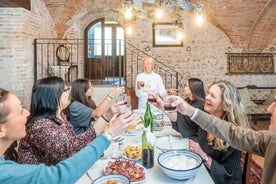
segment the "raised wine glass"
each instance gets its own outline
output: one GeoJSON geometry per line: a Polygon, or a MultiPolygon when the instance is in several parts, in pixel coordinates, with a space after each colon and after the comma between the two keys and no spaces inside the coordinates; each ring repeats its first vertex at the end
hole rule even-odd
{"type": "Polygon", "coordinates": [[[166,97],[165,96],[164,105],[164,109],[166,113],[172,113],[176,112],[176,107],[171,105],[173,104],[172,103],[175,101],[176,101],[177,98],[175,96],[171,95],[166,97]]]}

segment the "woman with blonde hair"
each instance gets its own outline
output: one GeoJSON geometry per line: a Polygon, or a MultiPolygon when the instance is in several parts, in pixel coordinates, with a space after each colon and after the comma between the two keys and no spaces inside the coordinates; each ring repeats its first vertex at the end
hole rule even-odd
{"type": "Polygon", "coordinates": [[[164,97],[167,93],[161,77],[161,76],[153,71],[154,69],[154,63],[153,59],[149,57],[146,57],[142,59],[143,67],[144,72],[137,75],[136,80],[135,91],[136,95],[138,98],[138,108],[140,109],[144,109],[146,108],[146,104],[149,92],[152,92],[156,94],[161,97],[164,97]]]}
{"type": "MultiPolygon", "coordinates": [[[[190,150],[198,153],[205,161],[204,163],[208,170],[212,178],[216,184],[226,184],[241,183],[242,179],[242,173],[241,169],[240,162],[241,151],[238,150],[230,146],[227,142],[200,128],[199,129],[197,142],[189,139],[189,148],[190,150]]],[[[207,93],[205,99],[204,110],[213,116],[215,116],[221,119],[229,122],[235,126],[247,127],[247,119],[244,108],[241,102],[241,98],[237,89],[234,85],[227,81],[221,80],[222,81],[213,82],[208,88],[207,93]]],[[[159,97],[156,103],[152,104],[161,109],[164,108],[164,103],[159,97]]],[[[170,113],[170,119],[176,121],[177,119],[176,113],[170,113]],[[173,118],[173,114],[175,114],[173,118]]]]}

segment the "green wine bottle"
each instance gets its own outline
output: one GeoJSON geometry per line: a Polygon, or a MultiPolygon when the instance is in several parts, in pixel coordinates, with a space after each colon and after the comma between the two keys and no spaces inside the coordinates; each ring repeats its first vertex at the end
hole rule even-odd
{"type": "Polygon", "coordinates": [[[152,134],[153,120],[153,118],[150,107],[150,105],[147,101],[146,111],[144,117],[144,124],[145,128],[143,133],[142,136],[142,156],[143,166],[146,168],[152,168],[154,164],[154,147],[153,143],[149,141],[152,134]]]}

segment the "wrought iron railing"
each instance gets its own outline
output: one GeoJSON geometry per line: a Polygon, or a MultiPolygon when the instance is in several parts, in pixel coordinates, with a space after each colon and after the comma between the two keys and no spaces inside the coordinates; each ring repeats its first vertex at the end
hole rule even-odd
{"type": "MultiPolygon", "coordinates": [[[[91,47],[94,49],[95,45],[92,46],[93,41],[86,41],[82,39],[34,39],[34,79],[37,80],[37,79],[49,76],[60,76],[67,82],[71,82],[77,78],[81,78],[85,77],[94,81],[94,85],[123,85],[132,90],[134,87],[137,74],[143,71],[142,64],[142,58],[147,57],[151,57],[155,62],[155,72],[161,75],[161,76],[164,81],[166,88],[179,88],[179,83],[183,78],[181,74],[172,68],[141,50],[132,45],[121,40],[116,40],[117,53],[110,53],[102,51],[102,55],[91,57],[87,53],[91,52],[91,47]],[[62,59],[64,56],[66,60],[61,61],[58,55],[58,49],[61,45],[68,49],[69,53],[68,60],[66,57],[68,53],[61,49],[62,59]]],[[[106,44],[104,47],[106,51],[111,45],[106,44]]]]}
{"type": "Polygon", "coordinates": [[[128,43],[125,43],[125,49],[126,53],[125,54],[126,60],[125,65],[126,63],[126,75],[127,87],[133,89],[135,84],[135,81],[137,74],[143,72],[142,61],[143,57],[148,57],[152,58],[155,62],[155,67],[154,71],[159,74],[162,78],[165,86],[168,90],[170,88],[174,88],[178,89],[180,81],[184,78],[181,74],[171,67],[158,60],[158,59],[151,56],[145,52],[128,43]]]}

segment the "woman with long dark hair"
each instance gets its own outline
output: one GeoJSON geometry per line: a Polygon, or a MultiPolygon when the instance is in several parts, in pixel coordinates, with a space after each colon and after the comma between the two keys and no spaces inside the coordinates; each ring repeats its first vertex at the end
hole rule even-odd
{"type": "Polygon", "coordinates": [[[49,77],[38,80],[34,85],[32,91],[31,107],[30,112],[31,112],[26,125],[27,130],[27,135],[20,141],[18,159],[19,163],[34,164],[44,163],[47,165],[54,165],[60,161],[66,159],[80,150],[97,137],[97,135],[101,134],[108,125],[113,115],[116,111],[118,104],[115,104],[108,109],[98,120],[98,126],[96,127],[92,126],[84,132],[78,135],[75,134],[72,126],[63,112],[70,103],[70,87],[65,86],[63,79],[59,77],[49,77]]]}
{"type": "Polygon", "coordinates": [[[35,165],[19,164],[13,161],[8,160],[10,157],[5,154],[11,147],[14,142],[23,138],[26,134],[26,129],[25,125],[30,112],[23,108],[19,99],[13,94],[4,89],[0,88],[0,159],[0,183],[11,183],[15,184],[28,183],[74,183],[97,161],[100,156],[108,147],[110,143],[110,135],[115,136],[120,134],[124,131],[131,121],[132,119],[127,113],[122,115],[115,119],[113,118],[109,129],[99,136],[80,151],[73,156],[65,160],[58,163],[57,165],[49,167],[44,164],[35,165]]]}
{"type": "MultiPolygon", "coordinates": [[[[111,90],[101,103],[97,106],[94,102],[91,97],[93,96],[94,89],[91,81],[88,79],[82,78],[84,79],[78,79],[73,82],[71,92],[71,96],[72,102],[69,107],[69,111],[68,118],[72,125],[73,125],[75,133],[79,134],[84,132],[90,128],[93,120],[94,122],[96,118],[98,118],[108,109],[111,104],[113,97],[120,94],[125,92],[125,91],[124,87],[118,87],[111,90]]],[[[99,125],[97,124],[102,122],[95,121],[94,124],[94,128],[96,128],[96,130],[99,125]]]]}
{"type": "MultiPolygon", "coordinates": [[[[186,97],[186,101],[192,106],[201,109],[205,108],[204,107],[205,92],[203,83],[200,79],[196,78],[189,78],[185,83],[183,93],[186,97]]],[[[172,121],[172,127],[177,131],[184,137],[187,137],[196,141],[197,140],[198,130],[199,126],[191,120],[190,119],[189,117],[178,112],[177,113],[177,121],[172,121]]]]}

